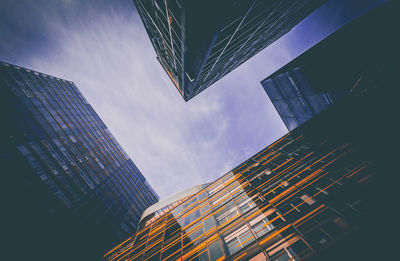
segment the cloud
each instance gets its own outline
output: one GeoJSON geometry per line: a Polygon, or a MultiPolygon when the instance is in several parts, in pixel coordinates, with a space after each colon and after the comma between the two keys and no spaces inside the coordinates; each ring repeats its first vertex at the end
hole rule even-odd
{"type": "Polygon", "coordinates": [[[230,170],[284,134],[286,130],[259,82],[313,44],[310,40],[300,37],[305,29],[296,29],[247,62],[187,103],[181,97],[157,61],[150,42],[131,0],[109,1],[102,0],[34,1],[17,1],[5,0],[2,19],[6,25],[0,26],[1,35],[9,41],[0,42],[0,54],[2,58],[26,67],[74,81],[87,99],[144,175],[162,198],[192,186],[211,181],[230,170]]]}
{"type": "Polygon", "coordinates": [[[90,19],[77,19],[65,26],[64,20],[51,16],[46,16],[47,25],[54,40],[45,55],[33,55],[26,62],[29,67],[74,81],[100,116],[159,194],[163,197],[198,184],[211,181],[234,166],[228,163],[235,153],[227,153],[224,149],[235,147],[234,142],[229,137],[234,129],[229,124],[230,113],[228,108],[224,106],[225,101],[222,93],[211,94],[206,97],[197,99],[188,103],[184,102],[156,60],[155,55],[141,22],[134,12],[130,16],[121,15],[117,12],[97,13],[91,8],[90,19]]]}

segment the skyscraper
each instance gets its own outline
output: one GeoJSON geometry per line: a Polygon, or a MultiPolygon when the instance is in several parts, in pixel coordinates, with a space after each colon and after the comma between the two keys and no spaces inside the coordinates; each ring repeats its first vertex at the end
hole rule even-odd
{"type": "Polygon", "coordinates": [[[264,0],[246,0],[242,1],[232,0],[213,1],[209,0],[198,1],[194,0],[185,1],[133,0],[136,6],[157,55],[158,60],[186,102],[247,60],[285,34],[324,2],[324,0],[276,0],[272,1],[264,0]]]}
{"type": "Polygon", "coordinates": [[[392,180],[395,184],[396,174],[389,171],[388,155],[392,153],[390,141],[396,138],[380,126],[393,116],[395,112],[383,114],[387,109],[388,86],[383,84],[382,89],[373,89],[366,95],[345,97],[312,119],[267,147],[212,183],[160,214],[143,218],[136,233],[107,253],[104,258],[109,261],[150,260],[254,260],[288,261],[293,260],[373,260],[388,258],[391,244],[388,230],[393,226],[392,209],[396,207],[397,199],[384,191],[390,189],[386,182],[392,180]]]}
{"type": "Polygon", "coordinates": [[[77,254],[82,258],[92,259],[101,256],[105,250],[135,231],[143,211],[148,207],[158,201],[158,196],[91,106],[87,102],[73,82],[5,63],[0,62],[0,101],[2,120],[0,157],[3,189],[11,199],[5,210],[11,215],[8,223],[10,230],[6,234],[11,246],[20,248],[21,240],[28,241],[23,257],[36,260],[75,260],[77,254]]]}
{"type": "Polygon", "coordinates": [[[354,20],[313,47],[265,79],[261,83],[289,131],[295,128],[320,112],[345,95],[358,95],[374,87],[371,83],[366,90],[361,82],[371,80],[384,80],[387,76],[389,68],[394,69],[394,55],[397,51],[399,42],[395,34],[397,21],[398,4],[393,1],[384,4],[354,20]]]}

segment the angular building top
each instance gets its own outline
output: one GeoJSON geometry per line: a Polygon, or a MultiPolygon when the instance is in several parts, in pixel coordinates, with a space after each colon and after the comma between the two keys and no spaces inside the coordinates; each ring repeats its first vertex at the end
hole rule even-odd
{"type": "MultiPolygon", "coordinates": [[[[136,231],[137,225],[144,210],[158,201],[158,197],[141,173],[78,89],[73,82],[5,63],[0,62],[0,99],[2,120],[0,158],[3,171],[8,172],[3,181],[8,184],[9,195],[16,201],[10,209],[18,208],[14,212],[16,217],[23,208],[27,213],[19,225],[15,217],[11,222],[29,236],[30,240],[48,246],[47,251],[40,254],[42,260],[47,260],[45,253],[56,252],[80,253],[82,259],[87,252],[90,257],[101,256],[107,248],[136,231]],[[92,246],[83,246],[88,242],[92,242],[92,246]]],[[[34,253],[41,250],[39,246],[31,251],[29,257],[38,260],[34,253]]],[[[66,253],[65,258],[69,260],[75,260],[66,253]]]]}
{"type": "Polygon", "coordinates": [[[204,0],[200,1],[194,0],[185,1],[175,0],[170,1],[154,0],[133,0],[136,6],[155,50],[160,63],[186,102],[195,96],[244,62],[288,32],[297,24],[322,4],[326,0],[246,0],[242,1],[234,0],[224,0],[220,1],[204,0]]]}
{"type": "Polygon", "coordinates": [[[204,184],[195,186],[191,188],[185,190],[181,192],[175,194],[165,199],[154,204],[148,208],[144,211],[140,221],[141,223],[146,222],[151,222],[156,219],[160,216],[169,211],[174,207],[179,204],[185,200],[189,197],[198,192],[202,189],[208,186],[211,183],[206,183],[204,184]]]}
{"type": "Polygon", "coordinates": [[[371,78],[376,78],[379,73],[393,63],[393,54],[397,52],[398,46],[397,36],[393,33],[396,29],[397,11],[395,0],[384,4],[354,20],[313,47],[265,79],[261,83],[289,131],[295,128],[320,112],[344,95],[351,94],[358,94],[363,91],[359,84],[360,79],[371,78]]]}

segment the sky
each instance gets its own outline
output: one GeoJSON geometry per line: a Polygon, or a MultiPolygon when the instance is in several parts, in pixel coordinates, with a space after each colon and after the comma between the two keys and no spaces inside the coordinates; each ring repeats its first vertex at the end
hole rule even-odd
{"type": "Polygon", "coordinates": [[[0,60],[73,81],[96,111],[162,199],[192,186],[215,180],[285,134],[287,130],[259,82],[352,19],[383,1],[373,0],[331,0],[299,24],[293,30],[188,102],[184,101],[156,59],[155,53],[136,10],[132,0],[0,0],[0,60]]]}

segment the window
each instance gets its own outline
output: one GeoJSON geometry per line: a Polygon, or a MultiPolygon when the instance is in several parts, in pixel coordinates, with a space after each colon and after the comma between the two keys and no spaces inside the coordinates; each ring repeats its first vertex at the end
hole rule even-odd
{"type": "Polygon", "coordinates": [[[274,227],[265,216],[264,214],[261,214],[257,216],[252,220],[249,223],[255,235],[259,238],[266,234],[273,229],[274,229],[274,227]]]}
{"type": "Polygon", "coordinates": [[[278,254],[274,255],[271,259],[271,261],[288,261],[293,260],[290,256],[288,252],[284,250],[287,250],[285,249],[281,251],[278,254]]]}
{"type": "Polygon", "coordinates": [[[195,245],[199,245],[197,244],[202,241],[204,237],[203,236],[203,227],[202,223],[196,223],[191,229],[191,231],[186,231],[182,236],[183,247],[183,251],[185,251],[189,248],[195,245]]]}
{"type": "Polygon", "coordinates": [[[234,207],[232,203],[229,203],[224,207],[229,210],[225,211],[222,211],[218,212],[215,216],[217,223],[218,226],[222,225],[236,217],[239,216],[239,212],[236,206],[235,205],[234,207]]]}
{"type": "Polygon", "coordinates": [[[181,244],[180,239],[172,244],[170,244],[164,247],[162,255],[163,260],[164,259],[172,259],[177,258],[180,254],[181,244]]]}
{"type": "Polygon", "coordinates": [[[224,187],[224,185],[220,182],[222,181],[218,181],[209,188],[207,188],[207,190],[209,194],[209,196],[211,196],[216,193],[216,192],[224,187]]]}
{"type": "Polygon", "coordinates": [[[210,260],[217,260],[221,258],[221,257],[225,255],[223,254],[220,242],[220,240],[218,240],[214,242],[210,244],[209,244],[208,248],[210,255],[210,260]]]}
{"type": "Polygon", "coordinates": [[[215,224],[213,216],[211,216],[209,217],[203,221],[204,229],[206,234],[210,229],[211,229],[215,227],[215,224]]]}
{"type": "Polygon", "coordinates": [[[243,195],[243,196],[239,198],[236,202],[238,205],[241,212],[244,213],[256,206],[255,202],[252,199],[256,197],[254,196],[251,198],[247,197],[247,195],[243,195]]]}
{"type": "Polygon", "coordinates": [[[196,210],[192,210],[190,214],[189,214],[184,217],[182,217],[182,221],[181,222],[183,227],[184,227],[190,224],[199,218],[200,218],[200,211],[198,207],[196,210]]]}
{"type": "Polygon", "coordinates": [[[72,135],[69,136],[69,137],[72,142],[75,143],[77,142],[76,138],[72,135]]]}
{"type": "Polygon", "coordinates": [[[231,197],[228,191],[223,191],[222,195],[221,193],[220,193],[214,197],[215,198],[210,199],[210,204],[215,207],[216,205],[223,204],[228,201],[229,201],[231,197]]]}
{"type": "Polygon", "coordinates": [[[201,213],[203,214],[209,210],[210,208],[210,206],[208,202],[206,202],[200,206],[201,213]]]}
{"type": "Polygon", "coordinates": [[[226,233],[222,236],[225,243],[225,246],[229,254],[234,254],[254,241],[254,237],[253,237],[249,228],[247,225],[243,225],[239,227],[232,231],[232,230],[226,233]]]}
{"type": "Polygon", "coordinates": [[[308,204],[311,205],[315,203],[315,200],[311,197],[310,196],[305,194],[306,195],[302,195],[300,198],[308,204]]]}

